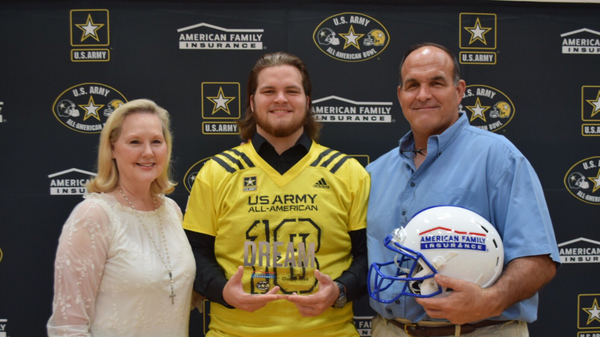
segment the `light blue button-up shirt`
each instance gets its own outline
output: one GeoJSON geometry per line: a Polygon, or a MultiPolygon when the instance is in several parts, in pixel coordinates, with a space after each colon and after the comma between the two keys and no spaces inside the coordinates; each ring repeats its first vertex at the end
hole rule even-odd
{"type": "MultiPolygon", "coordinates": [[[[519,150],[505,137],[470,126],[465,114],[461,114],[458,120],[442,134],[429,137],[426,158],[417,171],[412,158],[407,158],[400,153],[400,149],[415,149],[411,131],[400,140],[398,147],[385,154],[368,166],[367,170],[371,175],[371,188],[367,219],[367,239],[369,263],[393,261],[395,253],[383,246],[383,239],[396,228],[406,225],[413,216],[423,209],[438,205],[453,205],[465,207],[484,217],[496,228],[503,240],[505,255],[505,265],[513,259],[526,256],[549,255],[556,263],[560,262],[558,249],[543,191],[539,179],[531,165],[519,150]]],[[[403,318],[411,321],[430,320],[423,309],[412,297],[403,296],[395,303],[385,304],[370,300],[373,308],[386,319],[403,318]]],[[[517,320],[532,322],[537,318],[538,294],[531,298],[511,306],[494,320],[517,320]]],[[[398,289],[403,285],[399,282],[395,282],[398,289]]]]}

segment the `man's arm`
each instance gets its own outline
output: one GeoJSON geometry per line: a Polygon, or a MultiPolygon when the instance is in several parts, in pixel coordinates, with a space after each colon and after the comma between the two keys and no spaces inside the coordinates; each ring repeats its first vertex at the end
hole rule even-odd
{"type": "Polygon", "coordinates": [[[223,289],[228,280],[225,276],[223,269],[219,265],[216,259],[214,251],[215,237],[213,236],[196,232],[185,230],[185,232],[192,248],[196,263],[196,276],[194,284],[194,290],[202,295],[206,296],[208,300],[221,304],[227,307],[231,308],[233,307],[227,304],[223,297],[223,289]]]}
{"type": "Polygon", "coordinates": [[[352,301],[361,297],[366,293],[366,288],[368,268],[368,263],[366,237],[366,229],[357,230],[349,232],[351,240],[352,246],[351,252],[353,260],[349,268],[342,273],[342,275],[334,280],[342,283],[345,287],[348,301],[352,301]]]}
{"type": "Polygon", "coordinates": [[[484,289],[474,283],[437,274],[434,278],[439,285],[453,289],[449,296],[442,298],[417,299],[417,302],[423,306],[429,316],[433,318],[444,318],[455,324],[463,324],[477,321],[500,315],[505,309],[516,303],[531,297],[554,277],[556,273],[556,263],[547,255],[540,255],[517,258],[508,263],[503,273],[492,287],[484,289]]]}

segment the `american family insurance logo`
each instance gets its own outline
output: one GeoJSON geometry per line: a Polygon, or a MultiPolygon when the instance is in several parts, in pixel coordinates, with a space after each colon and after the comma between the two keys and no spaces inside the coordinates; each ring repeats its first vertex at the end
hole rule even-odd
{"type": "Polygon", "coordinates": [[[263,46],[264,29],[235,29],[225,28],[205,23],[197,24],[181,28],[176,31],[179,33],[179,49],[192,50],[261,50],[267,48],[263,46]]]}
{"type": "Polygon", "coordinates": [[[317,121],[323,122],[346,123],[392,123],[392,118],[391,113],[393,102],[360,102],[332,95],[324,98],[313,100],[313,113],[317,121]]]}
{"type": "Polygon", "coordinates": [[[576,239],[558,244],[559,251],[561,262],[565,264],[597,263],[600,263],[600,242],[581,237],[576,239]]]}
{"type": "Polygon", "coordinates": [[[50,182],[50,195],[83,195],[86,191],[86,184],[98,174],[74,168],[66,170],[48,175],[50,182]]]}
{"type": "Polygon", "coordinates": [[[575,30],[561,34],[562,42],[562,54],[600,54],[600,32],[586,28],[575,30]]]}

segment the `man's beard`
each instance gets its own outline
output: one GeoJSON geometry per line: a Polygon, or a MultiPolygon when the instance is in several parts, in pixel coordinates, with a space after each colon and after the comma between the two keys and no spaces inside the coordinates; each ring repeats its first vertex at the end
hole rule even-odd
{"type": "Polygon", "coordinates": [[[264,120],[255,112],[254,117],[257,125],[266,132],[278,138],[282,138],[287,137],[291,135],[304,126],[308,117],[308,113],[306,113],[305,118],[301,120],[293,120],[285,125],[279,124],[275,126],[268,122],[266,118],[264,120]]]}

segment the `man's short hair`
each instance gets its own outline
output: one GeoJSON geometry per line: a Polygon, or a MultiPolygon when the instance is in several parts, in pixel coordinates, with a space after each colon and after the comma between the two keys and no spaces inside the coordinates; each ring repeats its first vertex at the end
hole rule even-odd
{"type": "Polygon", "coordinates": [[[429,46],[438,48],[443,51],[452,59],[454,67],[453,72],[453,80],[455,85],[457,85],[460,78],[460,68],[458,60],[451,50],[444,46],[436,43],[430,42],[425,42],[417,44],[410,47],[406,52],[403,57],[399,67],[400,86],[402,86],[402,68],[407,58],[411,53],[420,48],[429,46]]]}

